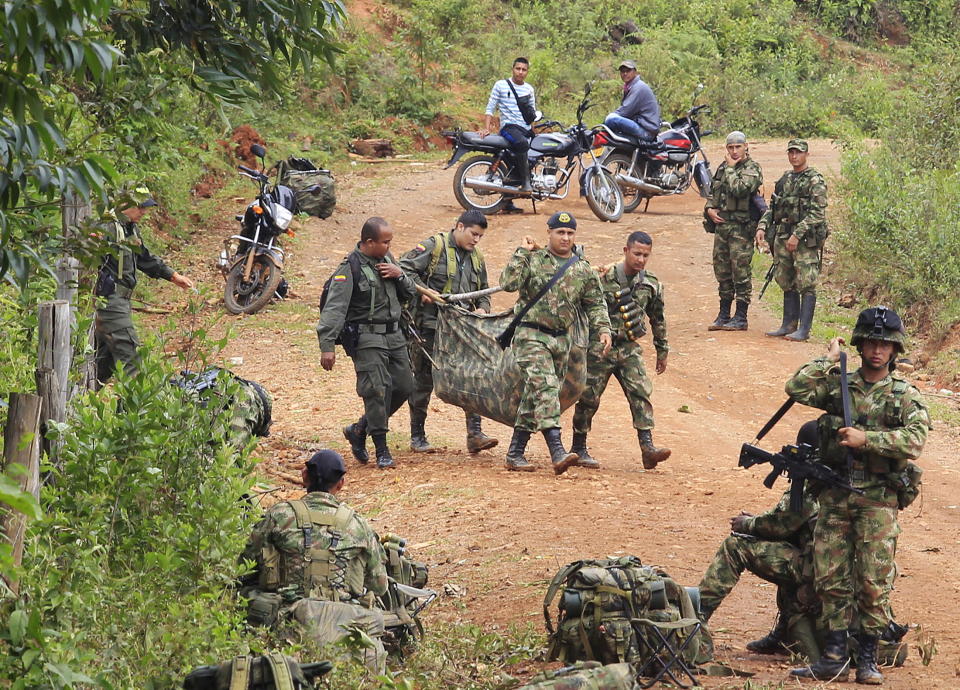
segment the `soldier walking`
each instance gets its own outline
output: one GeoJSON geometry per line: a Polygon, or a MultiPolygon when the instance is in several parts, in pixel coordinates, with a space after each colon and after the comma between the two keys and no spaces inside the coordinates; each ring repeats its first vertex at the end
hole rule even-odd
{"type": "MultiPolygon", "coordinates": [[[[483,213],[469,209],[460,215],[453,230],[436,234],[419,244],[401,259],[400,266],[416,283],[443,294],[451,294],[478,291],[489,287],[485,261],[477,245],[485,233],[488,223],[483,213]]],[[[412,348],[411,357],[414,376],[414,389],[409,399],[411,447],[414,452],[428,452],[433,450],[426,437],[425,425],[433,384],[431,360],[437,328],[437,307],[428,296],[422,295],[419,300],[414,300],[414,325],[423,342],[412,348]]],[[[474,453],[497,446],[498,440],[482,433],[480,415],[466,413],[467,447],[469,452],[474,453]]],[[[486,295],[464,305],[474,310],[490,313],[490,297],[486,295]]]]}
{"type": "Polygon", "coordinates": [[[555,283],[529,310],[517,329],[511,345],[517,364],[526,376],[513,434],[505,462],[506,468],[513,471],[531,471],[535,469],[523,455],[532,432],[542,431],[550,453],[554,471],[559,474],[577,463],[578,456],[565,450],[561,440],[560,417],[560,392],[572,343],[569,331],[579,312],[584,313],[589,324],[591,336],[599,338],[601,354],[606,355],[612,344],[610,323],[597,275],[586,261],[573,254],[577,220],[568,212],[557,212],[548,221],[548,242],[546,248],[539,248],[531,237],[527,236],[500,275],[500,284],[506,292],[519,292],[519,299],[515,309],[518,314],[566,265],[566,270],[555,283]]]}
{"type": "Polygon", "coordinates": [[[586,441],[603,393],[612,375],[616,377],[629,402],[634,427],[638,433],[644,469],[652,469],[670,457],[670,449],[654,447],[652,437],[654,422],[651,400],[652,384],[646,372],[639,340],[646,332],[645,317],[649,319],[657,354],[656,371],[658,375],[666,371],[668,350],[662,284],[646,267],[652,248],[652,238],[645,232],[637,231],[629,235],[624,250],[624,260],[606,269],[600,280],[613,332],[611,349],[603,355],[601,342],[591,343],[587,363],[587,386],[577,403],[573,420],[574,434],[571,452],[578,454],[580,467],[599,468],[599,462],[589,454],[586,441]]]}
{"type": "Polygon", "coordinates": [[[389,417],[407,401],[413,385],[406,340],[399,325],[402,304],[416,294],[413,280],[404,273],[389,252],[394,233],[387,221],[379,217],[371,217],[364,223],[356,249],[344,259],[332,277],[317,328],[321,354],[321,366],[329,372],[335,365],[335,343],[342,338],[345,349],[353,359],[357,381],[357,393],[363,400],[365,413],[357,422],[344,428],[343,432],[354,456],[362,464],[370,459],[365,446],[368,433],[374,441],[377,466],[381,468],[393,467],[394,463],[386,441],[389,417]]]}
{"type": "Polygon", "coordinates": [[[769,207],[757,225],[756,242],[766,241],[776,263],[775,280],[783,291],[783,319],[780,328],[765,334],[772,337],[782,337],[794,341],[804,341],[809,338],[816,302],[816,286],[822,262],[822,251],[829,230],[826,223],[827,189],[823,176],[807,164],[808,143],[800,138],[788,142],[787,153],[792,170],[785,173],[777,182],[769,207]]]}
{"type": "Polygon", "coordinates": [[[708,330],[744,331],[748,328],[747,316],[752,287],[751,262],[754,249],[754,230],[756,222],[751,216],[751,200],[761,187],[763,180],[761,168],[749,155],[747,140],[743,132],[733,131],[726,138],[726,155],[713,177],[710,197],[705,205],[706,229],[714,232],[713,263],[715,275],[718,282],[720,305],[719,312],[714,322],[708,326],[708,330]],[[735,314],[731,319],[730,310],[734,300],[736,304],[735,314]]]}
{"type": "Polygon", "coordinates": [[[822,680],[846,680],[849,673],[847,638],[856,614],[859,618],[857,683],[882,684],[876,656],[878,640],[888,623],[897,536],[900,531],[896,512],[911,501],[906,492],[915,487],[918,468],[908,462],[921,454],[931,422],[918,390],[894,371],[896,354],[904,352],[905,334],[900,317],[891,309],[876,307],[861,311],[850,342],[860,353],[861,367],[849,376],[849,413],[854,422],[849,427],[844,423],[843,396],[840,366],[842,338],[833,338],[826,355],[805,365],[786,383],[786,392],[794,401],[826,411],[818,420],[822,462],[849,475],[849,483],[863,491],[863,495],[828,486],[819,495],[820,511],[814,534],[814,583],[823,605],[823,620],[828,629],[822,658],[808,666],[790,671],[792,676],[822,680]]]}

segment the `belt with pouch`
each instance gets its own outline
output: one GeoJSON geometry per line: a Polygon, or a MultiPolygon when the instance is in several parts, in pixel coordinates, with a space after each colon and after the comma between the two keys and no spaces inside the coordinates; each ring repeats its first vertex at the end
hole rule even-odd
{"type": "Polygon", "coordinates": [[[528,328],[556,337],[561,337],[567,335],[567,329],[553,329],[531,322],[525,321],[521,321],[519,325],[528,328]]]}
{"type": "Polygon", "coordinates": [[[398,331],[398,323],[394,320],[393,322],[375,323],[357,322],[359,333],[382,334],[389,334],[398,331]]]}

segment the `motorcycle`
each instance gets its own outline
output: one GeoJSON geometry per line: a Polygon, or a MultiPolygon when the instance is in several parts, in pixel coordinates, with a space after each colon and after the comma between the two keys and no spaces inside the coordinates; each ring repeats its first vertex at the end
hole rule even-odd
{"type": "Polygon", "coordinates": [[[243,215],[235,216],[241,225],[240,233],[225,239],[218,264],[225,277],[224,300],[226,308],[232,314],[253,314],[260,310],[277,294],[283,295],[287,289],[282,274],[284,254],[277,241],[281,234],[293,232],[288,228],[297,210],[295,191],[289,187],[278,184],[270,185],[262,163],[267,151],[262,146],[253,144],[250,151],[261,159],[261,171],[242,165],[237,166],[241,174],[255,181],[259,187],[257,197],[247,207],[243,215]]]}
{"type": "Polygon", "coordinates": [[[588,83],[584,90],[584,97],[577,109],[577,123],[559,132],[545,132],[550,128],[563,126],[557,121],[549,121],[535,124],[528,151],[531,192],[522,192],[520,186],[520,173],[506,139],[499,135],[480,136],[477,132],[456,131],[444,133],[455,150],[444,169],[450,168],[468,153],[478,153],[463,160],[454,174],[453,186],[455,198],[465,210],[475,209],[489,215],[497,212],[514,198],[532,198],[534,202],[544,200],[560,200],[566,198],[578,166],[580,188],[594,214],[603,221],[616,222],[621,218],[624,208],[621,191],[610,171],[599,162],[594,153],[597,128],[588,129],[583,123],[583,114],[592,106],[589,101],[591,87],[588,83]],[[589,162],[583,162],[584,155],[589,155],[589,162]]]}
{"type": "Polygon", "coordinates": [[[646,199],[645,212],[651,197],[682,194],[695,182],[701,197],[709,198],[712,178],[708,161],[702,149],[701,138],[712,132],[701,133],[699,122],[695,119],[701,112],[709,112],[709,105],[700,105],[691,108],[685,115],[670,123],[667,130],[659,134],[654,142],[614,132],[605,125],[601,125],[594,139],[594,146],[605,146],[600,161],[613,173],[623,195],[625,212],[632,212],[646,199]]]}

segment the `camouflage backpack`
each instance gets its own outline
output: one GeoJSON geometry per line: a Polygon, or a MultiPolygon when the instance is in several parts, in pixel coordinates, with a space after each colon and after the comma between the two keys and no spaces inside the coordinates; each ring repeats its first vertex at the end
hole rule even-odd
{"type": "Polygon", "coordinates": [[[636,690],[641,687],[636,683],[634,670],[630,664],[623,663],[604,665],[595,661],[585,661],[553,671],[546,671],[533,677],[528,685],[524,686],[518,690],[636,690]]]}
{"type": "Polygon", "coordinates": [[[388,650],[402,654],[407,647],[416,643],[423,635],[423,626],[418,617],[419,612],[435,598],[435,593],[425,589],[428,579],[428,566],[424,563],[416,561],[405,555],[406,540],[393,534],[385,534],[380,539],[386,555],[386,569],[390,580],[387,592],[379,597],[378,604],[384,611],[385,626],[390,635],[385,641],[388,645],[388,650]],[[402,591],[406,587],[411,587],[429,594],[420,598],[410,595],[410,590],[402,591]]]}
{"type": "Polygon", "coordinates": [[[215,665],[201,666],[192,671],[185,679],[183,685],[184,690],[298,690],[314,686],[314,680],[331,670],[332,666],[328,661],[305,664],[300,664],[293,659],[278,653],[272,653],[261,656],[238,656],[230,661],[215,665]]]}
{"type": "MultiPolygon", "coordinates": [[[[607,664],[621,662],[643,665],[652,658],[648,646],[638,638],[645,628],[636,621],[643,620],[676,628],[679,644],[684,643],[696,624],[697,613],[689,591],[680,586],[659,568],[643,565],[635,555],[615,559],[585,560],[573,562],[560,570],[551,582],[544,600],[544,614],[548,636],[548,659],[569,662],[592,659],[607,664]],[[556,624],[552,621],[550,609],[556,596],[562,590],[556,624]],[[680,621],[691,621],[690,625],[676,626],[680,621]]],[[[711,641],[705,627],[698,628],[681,656],[687,664],[703,663],[711,658],[711,641]]]]}
{"type": "Polygon", "coordinates": [[[301,212],[324,219],[331,216],[336,205],[336,184],[331,170],[317,168],[312,162],[305,158],[291,157],[277,164],[280,183],[294,189],[298,207],[301,212]]]}

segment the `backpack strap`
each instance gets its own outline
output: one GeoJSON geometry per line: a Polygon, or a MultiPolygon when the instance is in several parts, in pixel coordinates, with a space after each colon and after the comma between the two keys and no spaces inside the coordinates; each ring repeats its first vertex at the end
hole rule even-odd
{"type": "Polygon", "coordinates": [[[287,502],[294,511],[298,528],[303,530],[305,567],[303,571],[303,596],[314,596],[314,592],[321,598],[332,600],[340,599],[334,581],[340,573],[334,548],[339,540],[340,533],[344,532],[355,514],[352,508],[344,504],[340,504],[335,512],[312,510],[301,500],[291,500],[287,502]],[[313,532],[317,526],[330,528],[332,533],[330,546],[326,548],[317,547],[313,532]]]}
{"type": "Polygon", "coordinates": [[[561,585],[566,583],[570,576],[571,576],[585,565],[583,560],[570,563],[558,572],[551,581],[544,599],[543,610],[546,626],[548,633],[552,635],[555,632],[553,626],[549,609],[561,585]]]}
{"type": "Polygon", "coordinates": [[[229,690],[247,690],[249,685],[250,667],[250,660],[247,655],[235,657],[231,662],[231,670],[229,690]]]}
{"type": "Polygon", "coordinates": [[[295,690],[293,679],[288,666],[286,660],[282,654],[275,652],[262,657],[268,662],[272,672],[273,683],[275,690],[295,690]]]}

